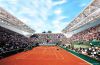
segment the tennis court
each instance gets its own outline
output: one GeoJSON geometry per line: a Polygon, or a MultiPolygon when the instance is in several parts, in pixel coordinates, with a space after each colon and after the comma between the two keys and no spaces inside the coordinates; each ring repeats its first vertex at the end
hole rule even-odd
{"type": "Polygon", "coordinates": [[[15,55],[5,58],[1,60],[0,61],[0,65],[91,65],[91,64],[84,60],[78,57],[63,49],[59,47],[55,46],[40,46],[35,48],[34,48],[31,50],[25,52],[19,53],[15,55]]]}

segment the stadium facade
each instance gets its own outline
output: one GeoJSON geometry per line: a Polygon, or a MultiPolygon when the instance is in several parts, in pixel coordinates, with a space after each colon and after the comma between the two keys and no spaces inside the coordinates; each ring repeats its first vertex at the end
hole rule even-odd
{"type": "Polygon", "coordinates": [[[66,28],[61,31],[67,34],[72,33],[70,34],[75,34],[85,30],[91,27],[92,27],[96,26],[100,24],[100,0],[93,0],[80,14],[70,23],[69,24],[66,28]]]}
{"type": "Polygon", "coordinates": [[[0,26],[4,27],[11,30],[26,36],[29,36],[31,35],[36,31],[32,29],[21,21],[22,20],[17,19],[16,17],[9,13],[1,7],[0,8],[0,26]]]}

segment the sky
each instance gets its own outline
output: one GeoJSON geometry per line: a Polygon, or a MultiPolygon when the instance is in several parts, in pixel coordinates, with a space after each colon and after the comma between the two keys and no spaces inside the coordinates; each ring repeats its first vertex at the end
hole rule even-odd
{"type": "Polygon", "coordinates": [[[36,31],[36,33],[40,33],[44,31],[52,31],[54,33],[61,33],[62,29],[64,29],[73,19],[79,15],[79,13],[81,13],[86,6],[87,8],[88,4],[93,0],[0,0],[0,7],[2,7],[3,8],[16,17],[24,23],[36,31]]]}

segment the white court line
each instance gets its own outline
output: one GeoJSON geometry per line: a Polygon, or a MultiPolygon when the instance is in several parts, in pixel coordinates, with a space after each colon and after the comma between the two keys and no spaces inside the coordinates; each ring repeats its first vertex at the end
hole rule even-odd
{"type": "MultiPolygon", "coordinates": [[[[76,57],[80,58],[82,60],[91,65],[92,65],[94,64],[90,63],[83,59],[71,53],[73,55],[76,57]]],[[[70,53],[69,51],[68,53],[70,53]]]]}
{"type": "Polygon", "coordinates": [[[77,57],[82,60],[91,65],[92,65],[94,64],[90,63],[87,61],[77,56],[66,50],[62,48],[60,49],[62,49],[75,56],[76,57],[77,57]]]}
{"type": "Polygon", "coordinates": [[[59,52],[58,50],[58,54],[62,57],[60,58],[64,59],[64,57],[61,53],[61,51],[59,52]]]}
{"type": "Polygon", "coordinates": [[[52,50],[55,55],[58,60],[59,58],[58,56],[54,50],[57,50],[55,49],[53,50],[52,50]]]}
{"type": "Polygon", "coordinates": [[[15,59],[24,59],[30,55],[30,54],[31,53],[27,52],[22,56],[15,59]]]}
{"type": "Polygon", "coordinates": [[[46,49],[44,46],[44,49],[43,54],[46,54],[47,47],[46,49]]]}
{"type": "MultiPolygon", "coordinates": [[[[56,52],[58,53],[53,52],[57,55],[58,59],[62,59],[63,61],[64,57],[63,55],[62,55],[60,50],[58,51],[56,52]]],[[[55,47],[55,50],[59,48],[58,46],[56,49],[55,47]]]]}

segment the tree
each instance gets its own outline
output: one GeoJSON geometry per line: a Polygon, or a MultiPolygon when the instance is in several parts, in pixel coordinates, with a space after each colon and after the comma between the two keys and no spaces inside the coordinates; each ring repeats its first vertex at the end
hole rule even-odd
{"type": "Polygon", "coordinates": [[[52,33],[52,31],[48,31],[48,33],[52,33]]]}
{"type": "Polygon", "coordinates": [[[41,33],[47,33],[45,31],[41,33]]]}
{"type": "Polygon", "coordinates": [[[36,34],[34,34],[30,37],[33,38],[38,38],[38,35],[36,34]]]}

